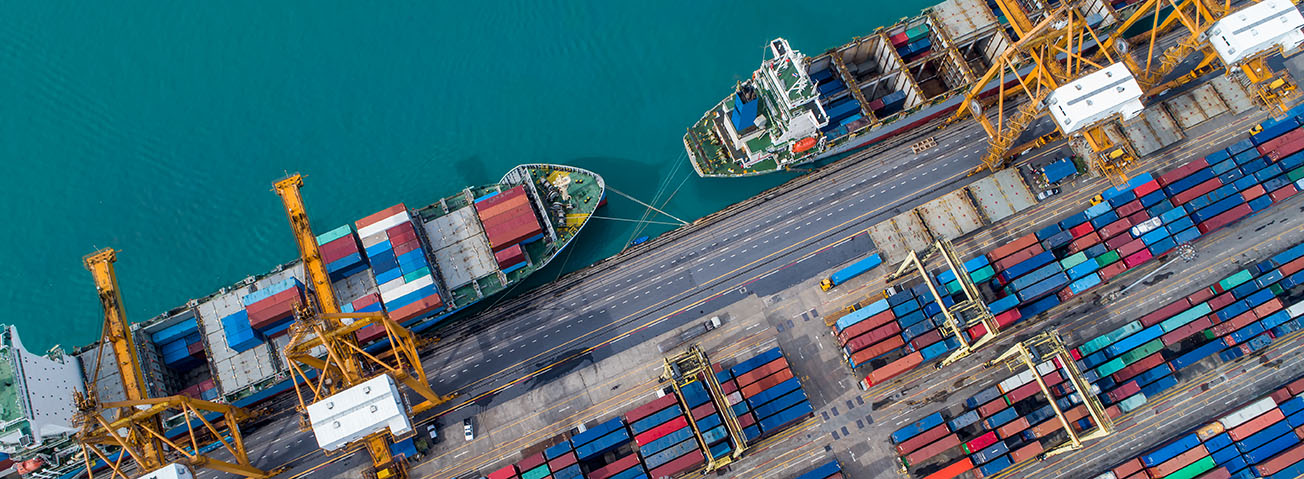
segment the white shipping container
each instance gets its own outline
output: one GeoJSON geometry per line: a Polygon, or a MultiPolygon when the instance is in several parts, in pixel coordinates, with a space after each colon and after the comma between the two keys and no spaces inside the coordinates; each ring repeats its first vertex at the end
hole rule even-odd
{"type": "Polygon", "coordinates": [[[424,276],[388,291],[381,291],[382,302],[388,303],[414,291],[433,284],[433,278],[430,276],[424,276]]]}
{"type": "Polygon", "coordinates": [[[743,399],[740,393],[736,391],[729,394],[726,399],[730,406],[733,406],[743,401],[743,399]]]}
{"type": "Polygon", "coordinates": [[[1093,479],[1118,479],[1116,475],[1112,471],[1108,471],[1104,473],[1094,477],[1093,479]]]}
{"type": "Polygon", "coordinates": [[[410,216],[404,211],[387,218],[381,220],[358,230],[359,236],[368,236],[379,232],[382,233],[386,230],[403,223],[410,221],[410,216]]]}
{"type": "Polygon", "coordinates": [[[399,277],[378,286],[378,290],[383,294],[396,288],[402,286],[404,282],[402,277],[399,277]]]}
{"type": "Polygon", "coordinates": [[[1037,365],[1037,370],[1040,376],[1045,376],[1056,370],[1056,367],[1054,363],[1050,361],[1046,361],[1037,365]]]}
{"type": "Polygon", "coordinates": [[[1292,319],[1304,316],[1304,301],[1300,301],[1289,307],[1286,310],[1292,319]]]}
{"type": "Polygon", "coordinates": [[[361,242],[364,248],[370,247],[381,243],[387,240],[388,238],[385,232],[383,231],[377,233],[363,237],[361,237],[361,242]]]}
{"type": "Polygon", "coordinates": [[[1270,397],[1265,397],[1218,420],[1223,425],[1225,429],[1232,429],[1276,407],[1275,401],[1270,397]]]}

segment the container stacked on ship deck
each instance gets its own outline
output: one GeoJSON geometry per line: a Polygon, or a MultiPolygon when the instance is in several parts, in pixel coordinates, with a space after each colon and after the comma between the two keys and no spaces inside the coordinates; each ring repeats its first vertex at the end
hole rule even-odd
{"type": "MultiPolygon", "coordinates": [[[[305,286],[296,278],[289,278],[245,295],[242,299],[249,324],[256,336],[263,340],[286,333],[294,320],[294,308],[305,301],[305,286]]],[[[239,318],[233,318],[232,323],[236,322],[239,318]]],[[[243,324],[234,324],[238,327],[243,324]]]]}
{"type": "Polygon", "coordinates": [[[1304,379],[1298,379],[1264,397],[1238,408],[1208,424],[1183,434],[1161,446],[1154,448],[1099,475],[1095,479],[1201,478],[1218,479],[1245,478],[1297,478],[1304,474],[1304,400],[1304,379]]]}
{"type": "MultiPolygon", "coordinates": [[[[378,286],[380,301],[391,319],[397,322],[407,324],[438,311],[444,306],[413,221],[405,205],[399,204],[356,221],[357,231],[378,286]]],[[[365,335],[379,335],[374,329],[365,335]]],[[[361,303],[354,308],[367,306],[361,303]]]]}
{"type": "Polygon", "coordinates": [[[1134,410],[1177,383],[1180,371],[1217,354],[1221,361],[1230,361],[1263,348],[1278,338],[1304,328],[1304,301],[1295,300],[1304,292],[1304,244],[1298,244],[1248,268],[1237,272],[1208,287],[1177,300],[1071,350],[1085,376],[1104,392],[1098,395],[1104,404],[1117,404],[1124,413],[1134,410]]]}
{"type": "Polygon", "coordinates": [[[351,225],[346,224],[318,236],[316,238],[322,260],[325,264],[332,281],[338,281],[366,270],[369,266],[351,225]]]}
{"type": "Polygon", "coordinates": [[[519,185],[505,191],[488,195],[475,200],[475,208],[500,268],[505,275],[527,265],[523,245],[543,239],[543,230],[524,185],[519,185]]]}
{"type": "Polygon", "coordinates": [[[181,370],[188,370],[202,364],[205,359],[204,345],[197,318],[191,318],[168,327],[151,335],[151,339],[158,347],[163,363],[172,369],[181,370]]]}
{"type": "Polygon", "coordinates": [[[917,476],[932,479],[949,479],[974,469],[978,478],[994,475],[1016,463],[1034,458],[1046,449],[1063,442],[1067,436],[1049,401],[1054,400],[1074,429],[1084,431],[1094,427],[1087,409],[1067,378],[1067,373],[1060,364],[1048,361],[1038,365],[1035,370],[1027,370],[1009,377],[965,400],[962,404],[929,415],[894,432],[890,438],[903,464],[917,476]],[[1035,379],[1039,375],[1054,397],[1046,398],[1035,379]]]}

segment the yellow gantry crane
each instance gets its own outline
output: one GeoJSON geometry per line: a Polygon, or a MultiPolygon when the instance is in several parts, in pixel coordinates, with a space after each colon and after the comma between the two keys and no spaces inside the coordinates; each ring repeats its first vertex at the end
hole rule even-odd
{"type": "Polygon", "coordinates": [[[743,430],[716,377],[709,358],[699,345],[694,344],[681,354],[664,358],[663,372],[660,379],[670,383],[684,411],[692,411],[683,392],[683,388],[694,382],[701,382],[717,411],[723,419],[723,423],[734,446],[730,454],[718,458],[710,453],[710,442],[703,434],[704,432],[692,414],[686,414],[694,436],[707,461],[702,472],[707,473],[724,468],[742,456],[748,447],[743,430]]]}
{"type": "Polygon", "coordinates": [[[1004,363],[1011,371],[1018,371],[1025,367],[1029,369],[1068,436],[1069,441],[1059,446],[1043,451],[1039,457],[1047,457],[1082,448],[1085,441],[1101,438],[1113,433],[1115,424],[1091,389],[1091,384],[1085,380],[1076,363],[1066,349],[1062,340],[1057,331],[1051,330],[1039,334],[1016,344],[997,358],[984,364],[984,368],[1004,363]],[[1037,365],[1058,359],[1066,373],[1067,379],[1078,393],[1087,409],[1088,413],[1096,427],[1079,434],[1074,428],[1057,403],[1038,369],[1037,365]]]}
{"type": "MultiPolygon", "coordinates": [[[[296,174],[274,183],[274,190],[281,198],[299,249],[307,282],[312,287],[311,300],[297,307],[289,341],[284,352],[290,363],[301,410],[312,418],[314,411],[332,408],[331,398],[346,393],[357,395],[371,393],[376,379],[389,378],[391,390],[394,384],[405,384],[425,400],[405,411],[401,395],[390,399],[405,422],[410,415],[425,411],[452,399],[454,395],[439,396],[431,388],[417,351],[418,341],[410,331],[392,320],[384,312],[350,313],[342,312],[309,222],[300,191],[303,181],[301,175],[296,174]],[[369,353],[358,344],[355,332],[373,324],[383,325],[390,349],[378,354],[369,353]]],[[[407,477],[406,463],[393,459],[388,438],[397,431],[391,426],[388,433],[382,428],[359,433],[363,438],[348,443],[362,442],[372,458],[373,471],[367,475],[381,479],[407,477]]],[[[325,433],[314,422],[313,428],[321,444],[325,433]]]]}
{"type": "Polygon", "coordinates": [[[933,283],[918,254],[912,250],[897,270],[886,278],[886,282],[891,283],[911,273],[918,273],[924,281],[945,319],[942,329],[944,333],[955,337],[960,344],[959,348],[937,364],[939,368],[953,363],[977,350],[997,337],[999,329],[990,310],[983,301],[979,292],[964,268],[963,263],[954,252],[953,247],[949,240],[943,238],[936,241],[923,256],[924,260],[934,253],[939,254],[960,283],[966,299],[948,307],[933,283]],[[976,341],[967,340],[964,333],[970,325],[982,324],[987,333],[976,341]],[[972,319],[966,320],[961,318],[963,312],[972,319]]]}
{"type": "Polygon", "coordinates": [[[76,436],[83,448],[83,456],[89,476],[94,477],[93,461],[97,458],[107,464],[110,478],[131,478],[167,468],[183,467],[211,469],[251,478],[265,478],[274,474],[252,467],[237,424],[252,417],[244,409],[183,396],[150,398],[130,326],[127,320],[113,264],[116,260],[116,250],[103,249],[85,257],[82,261],[94,278],[104,316],[100,347],[111,346],[116,367],[122,379],[126,400],[100,403],[97,390],[103,351],[98,355],[93,377],[85,395],[77,394],[75,400],[78,410],[76,417],[80,429],[76,436]],[[185,413],[187,434],[175,440],[166,437],[161,415],[185,413]],[[216,440],[237,462],[222,461],[199,453],[202,440],[216,440]],[[213,413],[221,414],[221,426],[206,416],[213,413]],[[121,452],[114,459],[108,449],[117,449],[121,452]],[[127,469],[128,459],[135,464],[134,470],[127,469]]]}

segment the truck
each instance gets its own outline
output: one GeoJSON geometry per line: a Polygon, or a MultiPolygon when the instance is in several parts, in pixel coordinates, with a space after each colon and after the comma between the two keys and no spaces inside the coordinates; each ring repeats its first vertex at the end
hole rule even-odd
{"type": "Polygon", "coordinates": [[[833,273],[830,277],[823,279],[820,283],[820,287],[822,291],[826,291],[874,268],[882,264],[882,261],[879,254],[875,253],[833,273]]]}

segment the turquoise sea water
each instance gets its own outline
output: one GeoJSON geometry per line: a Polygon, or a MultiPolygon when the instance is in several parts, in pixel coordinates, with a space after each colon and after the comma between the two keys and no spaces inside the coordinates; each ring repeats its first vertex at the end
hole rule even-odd
{"type": "MultiPolygon", "coordinates": [[[[786,1],[581,2],[577,1],[396,2],[283,1],[164,2],[156,1],[81,2],[22,0],[0,4],[0,150],[7,174],[0,175],[5,231],[0,236],[0,322],[18,325],[29,349],[86,344],[98,335],[101,317],[92,283],[79,258],[99,247],[121,248],[117,269],[129,316],[137,322],[294,257],[296,252],[279,200],[269,188],[287,170],[307,174],[306,201],[317,230],[324,231],[396,203],[423,205],[469,184],[491,183],[518,162],[558,162],[593,169],[619,190],[651,202],[659,189],[678,191],[664,209],[690,221],[787,179],[784,174],[745,180],[703,180],[690,173],[680,139],[685,128],[760,63],[765,42],[778,35],[812,55],[916,12],[931,1],[864,2],[786,1]]],[[[631,223],[594,220],[567,256],[539,275],[551,278],[615,253],[636,234],[631,223]]],[[[606,216],[637,218],[644,208],[610,194],[606,216]]],[[[640,234],[656,234],[671,227],[655,224],[640,234]]]]}

